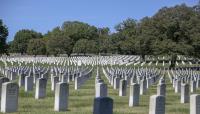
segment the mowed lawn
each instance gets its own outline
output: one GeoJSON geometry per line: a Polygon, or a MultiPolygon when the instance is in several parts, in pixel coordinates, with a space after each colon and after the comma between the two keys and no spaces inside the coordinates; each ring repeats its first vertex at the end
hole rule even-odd
{"type": "MultiPolygon", "coordinates": [[[[68,111],[62,112],[55,112],[54,109],[54,92],[51,91],[51,88],[50,79],[48,80],[47,93],[47,97],[43,99],[37,101],[34,97],[34,91],[29,93],[24,93],[24,88],[20,88],[19,101],[19,107],[18,112],[12,114],[92,114],[93,106],[93,102],[95,94],[95,79],[96,71],[94,70],[92,78],[85,83],[79,90],[74,90],[74,82],[69,83],[70,87],[69,93],[70,91],[68,111]]],[[[119,97],[118,94],[118,90],[114,90],[112,86],[108,85],[108,96],[112,98],[113,98],[114,102],[114,114],[148,114],[149,112],[149,99],[151,95],[156,94],[156,85],[151,86],[145,94],[140,96],[140,106],[136,107],[130,107],[128,106],[129,94],[129,86],[127,89],[127,96],[123,97],[119,97]]],[[[167,86],[166,107],[166,114],[189,114],[189,103],[185,104],[181,104],[180,101],[180,94],[175,94],[171,84],[170,83],[167,76],[166,76],[167,80],[167,86]]],[[[100,74],[106,83],[108,84],[108,83],[101,70],[100,74]]],[[[200,93],[199,88],[196,93],[200,93]]]]}

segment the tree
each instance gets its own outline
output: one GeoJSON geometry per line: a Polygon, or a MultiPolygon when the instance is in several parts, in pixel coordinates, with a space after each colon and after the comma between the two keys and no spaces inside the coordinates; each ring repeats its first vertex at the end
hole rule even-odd
{"type": "Polygon", "coordinates": [[[151,44],[151,40],[149,39],[148,38],[148,37],[145,38],[141,36],[141,39],[139,41],[139,54],[140,54],[143,61],[145,60],[145,55],[150,55],[151,53],[151,47],[150,49],[151,44]]]}
{"type": "Polygon", "coordinates": [[[127,38],[126,40],[121,42],[120,45],[122,55],[123,54],[131,55],[132,54],[136,54],[136,50],[137,52],[136,47],[136,43],[135,38],[127,38]]]}
{"type": "Polygon", "coordinates": [[[24,30],[20,30],[15,34],[14,39],[12,43],[11,47],[14,52],[23,54],[27,52],[27,48],[28,46],[29,40],[34,39],[42,38],[42,34],[34,31],[35,30],[22,29],[24,30]]]}
{"type": "Polygon", "coordinates": [[[7,53],[7,46],[6,41],[8,34],[8,29],[3,23],[1,19],[0,20],[0,55],[5,54],[3,53],[7,53]]]}
{"type": "MultiPolygon", "coordinates": [[[[186,5],[182,4],[183,5],[178,5],[174,7],[170,7],[170,8],[165,7],[159,10],[154,16],[150,18],[146,18],[142,19],[139,25],[140,36],[144,36],[148,39],[150,39],[149,45],[147,49],[151,49],[150,52],[155,55],[170,55],[173,60],[174,61],[175,61],[177,55],[196,56],[194,52],[198,50],[199,48],[198,44],[194,42],[199,42],[197,37],[196,34],[198,35],[200,31],[199,25],[200,23],[199,18],[200,18],[198,13],[194,11],[192,7],[187,7],[186,5]]],[[[171,65],[174,66],[176,65],[171,65]]]]}
{"type": "Polygon", "coordinates": [[[97,53],[97,46],[95,41],[91,40],[83,39],[81,39],[77,41],[73,48],[73,52],[75,53],[79,53],[77,54],[82,53],[85,55],[87,53],[97,53]]]}
{"type": "Polygon", "coordinates": [[[89,24],[77,21],[68,21],[64,22],[61,28],[62,31],[64,32],[65,36],[69,36],[74,42],[74,43],[80,39],[83,39],[94,40],[98,37],[97,28],[94,26],[90,26],[89,24]]]}
{"type": "Polygon", "coordinates": [[[107,53],[112,52],[112,47],[113,49],[111,40],[109,36],[100,36],[98,42],[99,43],[98,46],[98,52],[103,53],[107,53]]]}
{"type": "Polygon", "coordinates": [[[117,31],[119,32],[114,35],[115,39],[112,40],[118,40],[113,42],[117,42],[117,45],[115,45],[119,48],[117,49],[120,54],[135,54],[136,50],[135,52],[135,47],[134,47],[136,39],[137,39],[138,35],[138,25],[137,21],[131,18],[129,18],[115,26],[116,31],[117,31]]]}
{"type": "MultiPolygon", "coordinates": [[[[59,54],[65,54],[65,53],[69,55],[73,52],[78,53],[107,53],[130,54],[137,54],[141,56],[143,62],[146,55],[150,55],[155,56],[164,55],[171,56],[172,64],[176,63],[177,55],[182,55],[189,56],[200,57],[200,38],[199,40],[200,32],[200,15],[199,4],[193,7],[189,7],[184,4],[171,7],[164,7],[151,17],[145,17],[137,22],[135,19],[129,18],[123,21],[115,26],[116,32],[111,34],[109,28],[98,28],[83,22],[75,21],[65,21],[61,27],[57,27],[45,34],[43,40],[46,44],[47,50],[47,54],[52,54],[56,56],[59,54]]],[[[36,39],[40,37],[36,37],[35,32],[32,32],[24,30],[17,33],[14,40],[10,45],[12,50],[16,50],[16,52],[25,53],[27,48],[28,43],[30,39],[36,39]]]]}
{"type": "Polygon", "coordinates": [[[96,40],[98,47],[98,53],[110,53],[111,52],[112,44],[110,36],[110,32],[109,28],[105,27],[106,28],[98,28],[98,36],[99,36],[97,40],[96,40]]]}
{"type": "Polygon", "coordinates": [[[32,55],[36,55],[34,56],[39,55],[45,55],[46,53],[46,45],[43,39],[31,39],[28,44],[28,46],[27,50],[28,54],[32,55]]]}
{"type": "Polygon", "coordinates": [[[47,45],[47,51],[50,55],[51,54],[55,56],[58,56],[60,54],[67,54],[69,56],[71,55],[72,51],[73,44],[71,43],[73,43],[71,38],[67,36],[64,36],[64,35],[60,33],[58,36],[48,38],[47,45]]]}

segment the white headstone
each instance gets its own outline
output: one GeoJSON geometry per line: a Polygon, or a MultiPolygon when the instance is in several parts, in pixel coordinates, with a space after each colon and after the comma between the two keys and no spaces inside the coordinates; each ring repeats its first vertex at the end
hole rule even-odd
{"type": "Polygon", "coordinates": [[[152,95],[150,98],[150,103],[149,107],[150,105],[149,110],[149,114],[165,114],[165,97],[163,96],[156,95],[152,95]]]}
{"type": "Polygon", "coordinates": [[[200,114],[200,95],[198,94],[194,94],[190,96],[190,114],[200,114]]]}
{"type": "Polygon", "coordinates": [[[36,82],[36,88],[35,95],[35,99],[37,99],[44,98],[46,95],[46,88],[47,80],[44,78],[38,78],[36,82]]]}
{"type": "Polygon", "coordinates": [[[68,103],[69,89],[69,85],[65,82],[58,82],[60,83],[56,83],[55,94],[54,110],[57,111],[66,111],[68,107],[68,103]]]}
{"type": "Polygon", "coordinates": [[[187,84],[182,84],[181,87],[181,103],[188,103],[189,101],[189,85],[187,84]]]}
{"type": "Polygon", "coordinates": [[[57,76],[53,76],[51,84],[51,90],[54,91],[55,89],[56,83],[60,82],[59,81],[59,77],[57,76]]]}
{"type": "Polygon", "coordinates": [[[33,89],[33,77],[29,76],[26,76],[25,79],[25,92],[32,91],[33,89]]]}
{"type": "Polygon", "coordinates": [[[119,96],[126,96],[127,82],[127,81],[123,79],[121,80],[120,81],[119,94],[119,96]]]}
{"type": "Polygon", "coordinates": [[[130,90],[129,103],[129,107],[138,106],[139,104],[140,88],[140,85],[135,83],[134,83],[130,85],[130,90]]]}
{"type": "Polygon", "coordinates": [[[18,100],[19,86],[15,83],[9,82],[5,82],[5,84],[4,82],[2,86],[1,101],[1,112],[6,113],[12,112],[16,112],[18,109],[18,100]]]}
{"type": "Polygon", "coordinates": [[[165,96],[166,94],[166,84],[162,83],[160,84],[158,84],[157,87],[157,95],[161,95],[165,96]]]}
{"type": "Polygon", "coordinates": [[[105,83],[101,82],[99,83],[97,83],[96,86],[96,93],[95,97],[107,97],[107,85],[105,83]]]}

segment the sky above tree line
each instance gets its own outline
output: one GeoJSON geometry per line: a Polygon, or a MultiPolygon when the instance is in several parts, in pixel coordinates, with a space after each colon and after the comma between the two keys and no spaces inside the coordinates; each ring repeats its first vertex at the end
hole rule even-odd
{"type": "Polygon", "coordinates": [[[184,3],[189,6],[192,6],[198,3],[198,0],[0,0],[0,19],[3,19],[4,24],[6,24],[8,28],[9,32],[8,41],[12,41],[16,32],[21,29],[32,29],[38,32],[45,34],[48,30],[52,30],[55,26],[61,26],[64,21],[79,21],[84,22],[97,27],[110,27],[111,32],[115,32],[114,27],[117,24],[128,18],[133,18],[139,20],[146,16],[151,16],[155,14],[159,9],[165,6],[169,7],[184,3]]]}

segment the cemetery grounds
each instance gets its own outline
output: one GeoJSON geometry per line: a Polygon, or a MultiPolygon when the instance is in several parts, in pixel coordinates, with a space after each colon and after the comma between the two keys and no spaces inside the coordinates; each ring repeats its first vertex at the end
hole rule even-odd
{"type": "MultiPolygon", "coordinates": [[[[18,112],[12,113],[13,114],[67,114],[92,114],[93,110],[93,101],[95,97],[95,85],[96,67],[94,67],[92,75],[92,77],[84,84],[77,90],[74,89],[74,82],[70,82],[69,85],[69,94],[68,111],[62,112],[55,112],[54,109],[54,92],[51,91],[51,84],[50,80],[48,80],[47,85],[47,93],[45,98],[37,100],[33,97],[35,96],[34,91],[27,93],[24,91],[24,87],[20,87],[19,94],[19,101],[18,112]]],[[[129,107],[128,103],[129,101],[129,86],[127,89],[127,95],[122,97],[119,96],[119,92],[118,90],[114,90],[112,86],[108,83],[108,81],[104,75],[101,67],[100,66],[99,71],[101,77],[105,82],[108,86],[108,97],[112,98],[114,102],[113,107],[113,113],[116,114],[148,114],[149,112],[149,100],[151,95],[155,95],[157,90],[157,83],[151,86],[150,87],[144,95],[140,95],[140,99],[139,106],[133,107],[129,107]]],[[[167,75],[166,77],[166,97],[165,110],[166,114],[189,114],[189,103],[180,104],[180,93],[175,93],[171,83],[167,75]]],[[[162,63],[157,65],[151,65],[151,67],[162,67],[162,63]]],[[[195,93],[200,93],[199,87],[195,93]]],[[[14,82],[18,83],[18,79],[14,82]]],[[[129,67],[133,67],[131,64],[129,67]]],[[[126,67],[122,65],[121,67],[126,67]]],[[[0,63],[1,66],[3,64],[1,63],[0,63]]],[[[141,66],[139,65],[138,65],[139,68],[141,66]]],[[[137,65],[134,66],[135,67],[137,67],[137,65]]],[[[35,86],[34,89],[32,90],[35,90],[35,86]]]]}

